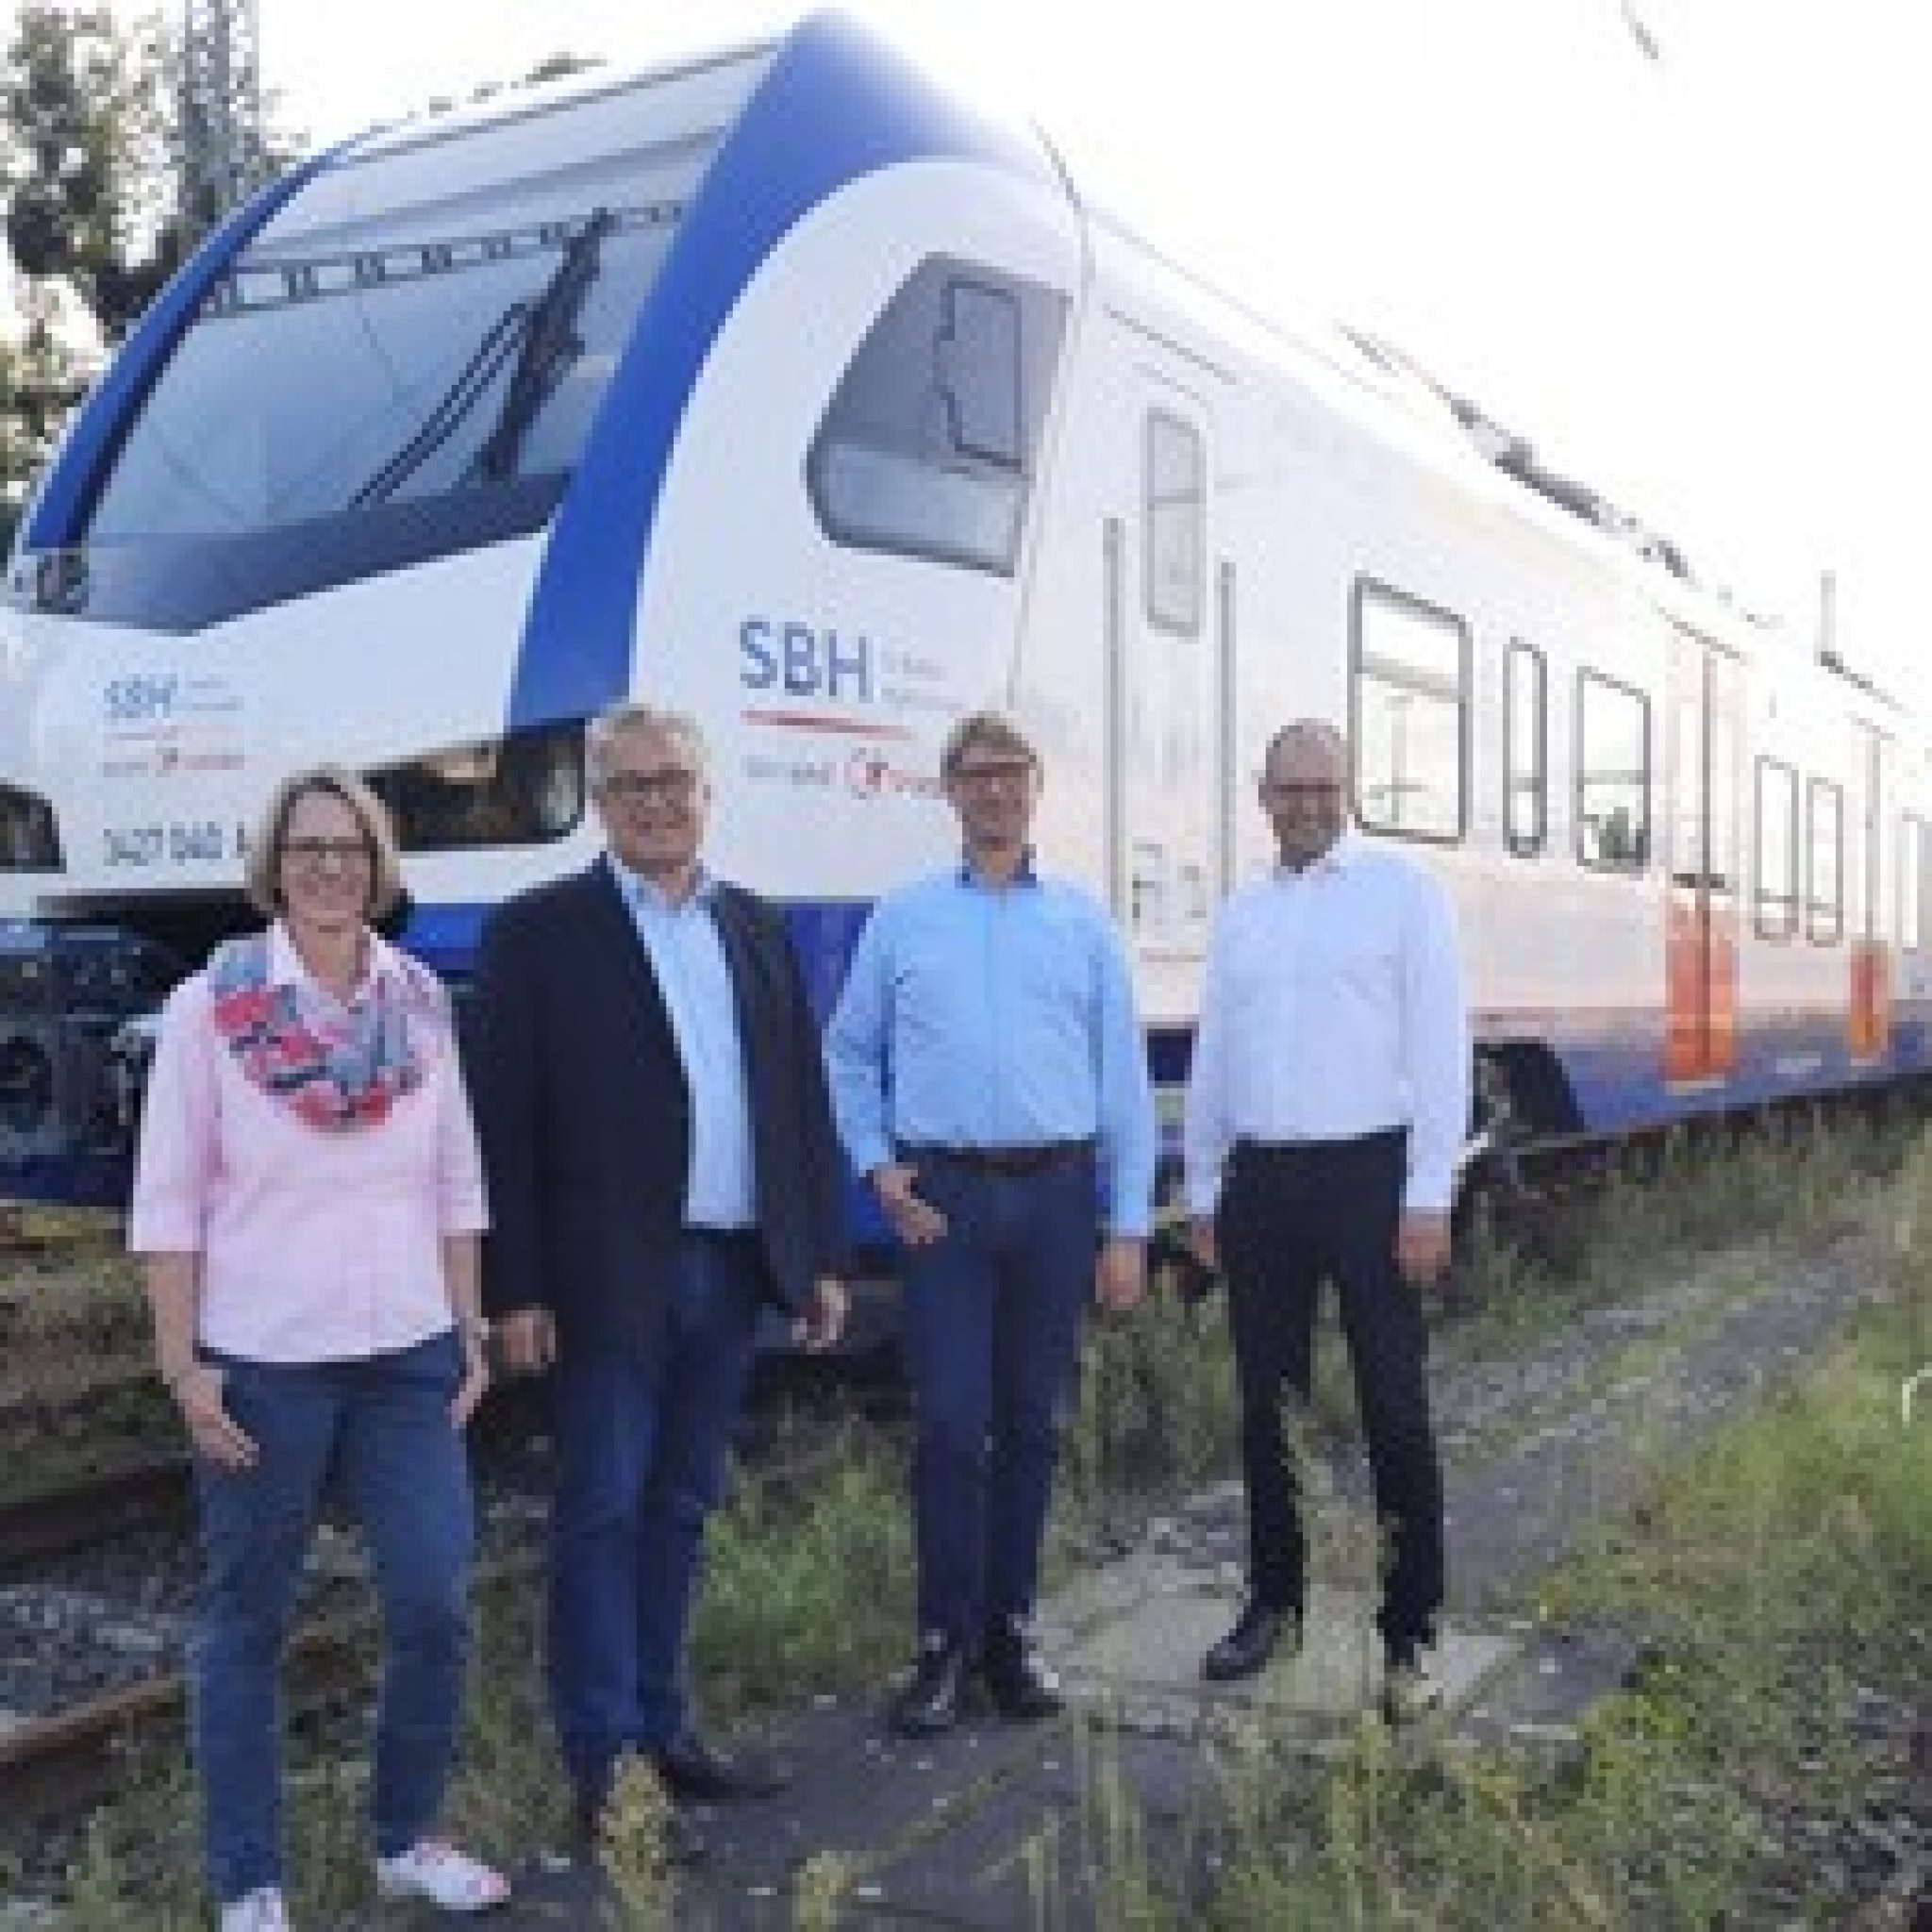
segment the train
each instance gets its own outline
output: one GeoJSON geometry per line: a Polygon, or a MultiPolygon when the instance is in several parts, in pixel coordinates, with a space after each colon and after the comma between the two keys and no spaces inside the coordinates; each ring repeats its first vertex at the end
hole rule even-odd
{"type": "Polygon", "coordinates": [[[822,13],[772,39],[620,76],[599,71],[369,134],[314,156],[235,213],[160,293],[71,423],[23,518],[0,597],[0,1196],[112,1204],[126,1186],[141,1023],[216,940],[250,922],[239,887],[250,822],[279,774],[325,758],[362,771],[395,816],[410,895],[401,941],[460,988],[493,905],[598,851],[584,771],[585,720],[626,696],[689,710],[708,735],[719,793],[708,860],[786,906],[817,1003],[827,1010],[871,904],[954,849],[938,752],[959,714],[991,704],[1020,716],[1045,756],[1041,850],[1108,900],[1129,944],[1156,1083],[1170,1099],[1182,1080],[1215,905],[1271,854],[1252,789],[1269,735],[1291,716],[1330,718],[1351,740],[1353,814],[1366,835],[1407,846],[1448,884],[1467,951],[1480,1098],[1472,1151],[1617,1136],[1761,1102],[1920,1080],[1928,1060],[1927,734],[1913,709],[1697,580],[1678,549],[1381,340],[1324,322],[1261,319],[1140,240],[1082,190],[1045,134],[980,111],[853,20],[822,13]]]}

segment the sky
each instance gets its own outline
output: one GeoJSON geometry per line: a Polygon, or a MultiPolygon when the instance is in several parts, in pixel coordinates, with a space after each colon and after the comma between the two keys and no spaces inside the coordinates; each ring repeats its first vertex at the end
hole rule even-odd
{"type": "MultiPolygon", "coordinates": [[[[1924,688],[1916,559],[1925,541],[1918,458],[1932,445],[1932,294],[1917,250],[1932,161],[1932,118],[1923,101],[1932,12],[1905,0],[1208,0],[1158,8],[1080,0],[847,0],[961,90],[1043,126],[1087,191],[1174,258],[1263,311],[1328,316],[1374,329],[1532,442],[1547,459],[1678,540],[1700,575],[1753,608],[1816,629],[1821,571],[1838,577],[1838,645],[1846,658],[1901,693],[1924,688]]],[[[752,37],[795,18],[797,9],[752,0],[258,0],[262,69],[281,123],[315,144],[525,71],[562,50],[631,64],[752,37]]]]}

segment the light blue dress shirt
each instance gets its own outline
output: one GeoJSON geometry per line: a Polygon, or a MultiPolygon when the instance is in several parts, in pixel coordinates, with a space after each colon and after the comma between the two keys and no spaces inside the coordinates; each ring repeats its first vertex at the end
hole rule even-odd
{"type": "Polygon", "coordinates": [[[848,1154],[861,1174],[895,1158],[898,1147],[916,1144],[996,1148],[1095,1138],[1110,1233],[1144,1237],[1150,1223],[1158,1133],[1144,1048],[1122,946],[1106,908],[1083,889],[1025,872],[1008,886],[988,886],[963,867],[902,888],[879,901],[862,933],[825,1039],[836,1121],[848,1154]]]}
{"type": "Polygon", "coordinates": [[[651,881],[630,873],[612,857],[610,862],[633,923],[647,951],[668,1014],[691,1102],[691,1143],[685,1212],[689,1225],[725,1229],[750,1226],[756,1219],[755,1173],[748,1091],[733,988],[724,949],[711,911],[712,883],[702,872],[692,894],[675,905],[651,881]]]}

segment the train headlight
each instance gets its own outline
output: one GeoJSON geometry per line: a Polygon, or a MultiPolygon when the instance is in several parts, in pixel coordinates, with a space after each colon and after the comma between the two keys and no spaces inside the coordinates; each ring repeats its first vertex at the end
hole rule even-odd
{"type": "Polygon", "coordinates": [[[62,859],[55,814],[49,802],[38,795],[0,783],[0,872],[53,872],[60,870],[62,859]]]}
{"type": "Polygon", "coordinates": [[[564,837],[579,824],[586,801],[584,729],[578,722],[517,731],[502,738],[459,744],[365,774],[391,812],[400,845],[406,851],[433,851],[547,842],[564,837]]]}

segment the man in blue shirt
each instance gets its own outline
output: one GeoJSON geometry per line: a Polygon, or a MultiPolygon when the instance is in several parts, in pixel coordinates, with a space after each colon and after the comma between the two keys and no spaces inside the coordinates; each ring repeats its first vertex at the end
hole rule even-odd
{"type": "Polygon", "coordinates": [[[921,1646],[913,1677],[892,1703],[891,1724],[904,1736],[930,1736],[957,1723],[968,1670],[976,1662],[996,1706],[1008,1717],[1030,1722],[1059,1709],[1058,1684],[1029,1637],[1061,1409],[1075,1373],[1081,1313],[1091,1291],[1108,1306],[1129,1307],[1142,1292],[1157,1136],[1144,1049],[1121,942],[1104,907],[1084,890],[1037,874],[1028,837],[1042,778],[1037,752],[1008,719],[979,712],[957,724],[942,753],[941,780],[963,832],[964,862],[882,898],[862,935],[825,1041],[840,1137],[905,1247],[904,1337],[918,1421],[913,1476],[921,1646]]]}

